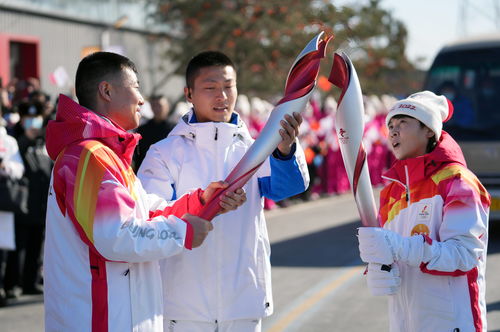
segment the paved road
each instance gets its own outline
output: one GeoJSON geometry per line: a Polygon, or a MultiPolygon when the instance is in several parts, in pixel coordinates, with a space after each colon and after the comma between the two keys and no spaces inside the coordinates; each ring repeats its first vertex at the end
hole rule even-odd
{"type": "MultiPolygon", "coordinates": [[[[351,332],[380,331],[388,331],[386,304],[386,298],[371,296],[367,290],[362,272],[365,268],[359,259],[354,229],[359,226],[356,208],[350,195],[346,195],[293,206],[285,209],[271,211],[267,213],[269,233],[272,244],[273,284],[275,307],[275,314],[263,321],[263,330],[267,332],[292,331],[310,332],[321,331],[347,331],[351,332]]],[[[0,309],[0,332],[43,331],[43,300],[41,296],[23,296],[20,300],[8,307],[0,309]]],[[[487,277],[488,331],[500,332],[500,227],[496,227],[490,236],[487,277]]]]}
{"type": "MultiPolygon", "coordinates": [[[[363,276],[364,266],[360,260],[355,233],[360,224],[354,202],[349,194],[268,213],[268,225],[272,246],[273,281],[275,305],[275,314],[265,320],[263,325],[266,332],[293,331],[323,331],[376,332],[388,331],[387,306],[387,298],[370,296],[363,276]]],[[[500,226],[500,221],[490,234],[487,277],[488,331],[500,332],[500,226]]]]}

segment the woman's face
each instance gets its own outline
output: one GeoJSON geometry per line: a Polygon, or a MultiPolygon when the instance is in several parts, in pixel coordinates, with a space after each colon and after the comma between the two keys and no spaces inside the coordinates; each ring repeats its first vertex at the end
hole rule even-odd
{"type": "Polygon", "coordinates": [[[421,125],[420,121],[412,117],[403,116],[405,117],[393,117],[388,123],[390,147],[396,158],[400,160],[417,157],[426,154],[427,145],[430,138],[435,135],[434,132],[427,127],[421,125]]]}

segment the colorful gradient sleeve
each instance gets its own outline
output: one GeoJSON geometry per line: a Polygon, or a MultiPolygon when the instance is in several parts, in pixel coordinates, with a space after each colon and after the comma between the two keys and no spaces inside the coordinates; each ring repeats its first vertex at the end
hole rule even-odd
{"type": "Polygon", "coordinates": [[[150,199],[137,181],[131,168],[124,164],[114,152],[98,141],[85,141],[68,148],[56,162],[54,170],[54,189],[61,212],[70,218],[83,241],[93,250],[107,260],[135,262],[146,261],[167,257],[180,251],[190,240],[189,225],[171,214],[173,213],[179,217],[188,212],[197,212],[200,206],[199,201],[200,191],[193,195],[187,195],[174,204],[155,204],[156,210],[150,211],[150,199]]]}

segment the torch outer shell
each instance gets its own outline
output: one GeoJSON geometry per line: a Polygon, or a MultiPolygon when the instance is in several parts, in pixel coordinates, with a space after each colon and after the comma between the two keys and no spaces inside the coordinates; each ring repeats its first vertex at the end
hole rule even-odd
{"type": "Polygon", "coordinates": [[[345,61],[349,75],[348,84],[340,101],[336,115],[336,125],[338,138],[342,156],[351,186],[353,191],[362,223],[365,226],[379,226],[377,219],[377,211],[367,163],[366,152],[363,145],[362,139],[364,131],[364,110],[362,94],[360,85],[356,71],[350,60],[343,52],[340,57],[345,61]]]}

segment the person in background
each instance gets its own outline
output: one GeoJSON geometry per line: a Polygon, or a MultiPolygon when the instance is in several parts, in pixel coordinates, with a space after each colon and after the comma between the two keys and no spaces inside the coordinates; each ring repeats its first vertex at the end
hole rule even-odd
{"type": "Polygon", "coordinates": [[[358,231],[359,248],[362,260],[368,263],[367,281],[369,288],[374,295],[389,295],[390,331],[409,332],[432,331],[486,331],[485,272],[488,240],[488,217],[491,198],[476,176],[467,168],[461,149],[454,139],[442,129],[442,124],[453,116],[453,105],[443,96],[423,90],[395,103],[386,117],[391,149],[397,160],[383,176],[389,182],[380,193],[379,227],[361,227],[358,231]]]}
{"type": "Polygon", "coordinates": [[[45,225],[46,206],[51,172],[53,163],[46,151],[43,123],[43,107],[40,103],[23,102],[17,107],[21,118],[19,123],[23,131],[17,139],[20,153],[25,167],[24,177],[28,184],[28,213],[17,213],[15,217],[16,250],[8,253],[5,277],[5,288],[9,297],[15,297],[19,295],[17,287],[21,288],[23,294],[42,294],[40,267],[41,268],[41,256],[45,225]]]}
{"type": "Polygon", "coordinates": [[[170,106],[166,97],[162,95],[154,95],[150,97],[150,104],[154,117],[144,124],[138,127],[137,131],[142,137],[138,144],[138,148],[136,152],[135,167],[137,169],[139,168],[150,146],[155,143],[168,136],[168,135],[175,125],[169,118],[170,112],[170,106]]]}
{"type": "Polygon", "coordinates": [[[14,113],[14,106],[12,102],[12,89],[16,89],[11,83],[5,84],[0,76],[0,109],[2,125],[9,135],[13,136],[13,128],[18,120],[19,122],[19,116],[17,112],[14,113]]]}
{"type": "Polygon", "coordinates": [[[55,118],[55,109],[54,105],[51,101],[51,100],[50,96],[46,93],[40,90],[35,90],[37,91],[33,91],[30,95],[29,100],[34,103],[39,103],[43,106],[43,110],[44,125],[45,127],[49,120],[54,120],[55,118]]]}
{"type": "MultiPolygon", "coordinates": [[[[2,110],[0,107],[0,177],[9,177],[13,179],[21,179],[24,172],[24,165],[20,154],[19,153],[17,141],[12,136],[8,135],[5,126],[5,122],[2,116],[2,110]]],[[[7,305],[7,295],[4,289],[4,263],[7,252],[0,247],[0,307],[7,305]]],[[[1,211],[0,219],[0,223],[5,222],[9,222],[13,223],[14,219],[14,212],[1,211]]]]}
{"type": "MultiPolygon", "coordinates": [[[[9,97],[8,89],[4,86],[2,77],[0,77],[0,119],[1,117],[3,120],[3,116],[5,111],[3,110],[8,110],[12,107],[9,97]]],[[[5,123],[0,124],[5,127],[5,123]]]]}
{"type": "Polygon", "coordinates": [[[480,84],[478,88],[479,89],[478,98],[478,106],[481,110],[481,116],[480,123],[483,128],[493,127],[497,128],[500,124],[500,83],[489,76],[482,79],[480,84]]]}
{"type": "Polygon", "coordinates": [[[444,96],[453,103],[454,109],[454,117],[450,121],[449,126],[456,126],[464,128],[469,128],[476,123],[476,114],[471,100],[462,94],[461,94],[456,85],[453,81],[444,81],[438,90],[438,93],[444,96]]]}

